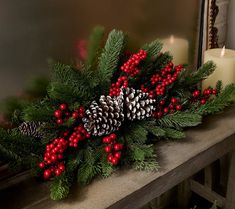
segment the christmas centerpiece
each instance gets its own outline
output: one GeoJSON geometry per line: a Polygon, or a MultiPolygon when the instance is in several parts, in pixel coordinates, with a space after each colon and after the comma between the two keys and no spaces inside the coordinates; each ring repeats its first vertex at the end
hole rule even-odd
{"type": "Polygon", "coordinates": [[[73,182],[78,181],[80,185],[88,184],[97,176],[109,177],[118,167],[125,165],[130,166],[137,170],[156,171],[159,167],[154,149],[154,145],[158,139],[179,139],[184,137],[183,128],[196,126],[201,123],[203,116],[216,113],[230,105],[235,91],[235,85],[231,84],[223,88],[220,80],[215,88],[209,87],[201,91],[200,82],[205,79],[214,71],[215,67],[212,62],[208,62],[196,71],[187,70],[183,65],[174,66],[171,56],[167,53],[161,53],[162,44],[157,40],[143,46],[136,52],[130,53],[125,35],[120,31],[111,31],[102,49],[104,32],[102,28],[96,28],[90,38],[86,60],[77,67],[57,63],[53,64],[53,75],[44,99],[26,105],[18,118],[19,124],[10,130],[0,129],[0,155],[11,167],[20,168],[32,168],[34,174],[46,180],[51,180],[51,198],[55,200],[65,198],[68,194],[73,182]]]}

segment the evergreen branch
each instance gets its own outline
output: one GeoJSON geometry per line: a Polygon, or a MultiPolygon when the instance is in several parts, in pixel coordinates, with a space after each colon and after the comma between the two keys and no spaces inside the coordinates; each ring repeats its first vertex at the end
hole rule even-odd
{"type": "Polygon", "coordinates": [[[133,161],[143,161],[148,158],[152,158],[157,156],[155,154],[154,152],[154,148],[152,144],[148,145],[140,145],[135,143],[130,145],[131,156],[133,161]]]}
{"type": "Polygon", "coordinates": [[[53,69],[53,77],[52,82],[49,88],[48,92],[51,97],[61,101],[68,101],[66,102],[72,105],[75,102],[79,101],[83,101],[84,103],[89,102],[95,98],[96,94],[94,87],[97,85],[98,75],[91,72],[89,67],[82,66],[82,68],[78,70],[78,69],[73,68],[72,66],[60,64],[61,63],[55,63],[53,69]]]}
{"type": "Polygon", "coordinates": [[[71,182],[64,172],[61,176],[55,177],[55,179],[53,181],[50,186],[50,195],[51,199],[56,200],[60,200],[66,198],[68,196],[71,184],[71,182]]]}
{"type": "Polygon", "coordinates": [[[208,101],[205,105],[201,105],[195,112],[198,114],[203,115],[213,114],[218,112],[222,110],[226,107],[230,105],[232,101],[233,97],[235,93],[235,84],[229,84],[231,85],[227,85],[218,96],[208,101]]]}
{"type": "Polygon", "coordinates": [[[194,113],[180,112],[175,112],[177,113],[169,114],[158,120],[157,119],[157,124],[162,127],[177,128],[189,127],[196,126],[201,123],[202,117],[198,114],[194,113]]]}
{"type": "Polygon", "coordinates": [[[6,149],[1,143],[0,145],[0,159],[6,162],[15,161],[21,161],[20,157],[15,153],[10,150],[6,149]]]}
{"type": "Polygon", "coordinates": [[[23,111],[23,115],[22,117],[24,121],[37,121],[41,122],[43,121],[47,121],[51,120],[52,117],[55,110],[54,104],[48,100],[43,100],[42,102],[38,103],[34,103],[26,107],[23,111]]]}
{"type": "Polygon", "coordinates": [[[77,177],[77,181],[81,184],[84,185],[90,183],[97,174],[101,173],[101,169],[99,163],[97,162],[100,158],[100,151],[98,147],[96,150],[94,150],[90,147],[89,147],[80,152],[80,156],[83,163],[81,165],[78,169],[77,177]]]}
{"type": "Polygon", "coordinates": [[[221,80],[219,80],[218,82],[217,80],[216,86],[217,94],[220,94],[223,88],[223,84],[221,80]]]}
{"type": "Polygon", "coordinates": [[[151,158],[153,159],[148,159],[144,161],[138,161],[134,162],[133,167],[135,170],[142,171],[158,171],[158,170],[160,167],[158,163],[155,158],[151,158]]]}
{"type": "Polygon", "coordinates": [[[185,138],[185,134],[184,132],[169,128],[165,128],[164,131],[165,129],[165,136],[169,138],[176,139],[180,139],[185,138]]]}
{"type": "Polygon", "coordinates": [[[159,40],[156,40],[148,44],[146,44],[141,48],[147,51],[148,60],[150,60],[154,58],[154,59],[157,58],[157,57],[159,54],[162,48],[162,44],[163,45],[159,40]]]}
{"type": "Polygon", "coordinates": [[[180,74],[178,78],[177,82],[175,85],[180,87],[184,89],[186,89],[186,87],[190,87],[190,88],[194,87],[200,82],[205,79],[214,72],[216,66],[215,65],[212,61],[209,61],[203,65],[197,70],[193,72],[188,70],[183,70],[180,74]]]}
{"type": "Polygon", "coordinates": [[[147,131],[155,136],[160,137],[165,136],[165,134],[166,134],[164,129],[158,126],[157,125],[155,121],[142,121],[141,120],[140,125],[144,127],[147,131]]]}
{"type": "Polygon", "coordinates": [[[104,33],[104,27],[98,26],[94,28],[89,38],[88,53],[86,63],[86,65],[91,66],[93,66],[96,60],[97,56],[97,54],[101,46],[102,41],[104,33]]]}
{"type": "Polygon", "coordinates": [[[126,134],[125,136],[127,140],[128,144],[135,143],[143,144],[147,141],[147,137],[148,131],[144,128],[146,127],[141,126],[141,124],[136,123],[135,125],[134,123],[128,127],[128,131],[127,129],[126,134]]]}
{"type": "Polygon", "coordinates": [[[111,82],[111,78],[116,68],[117,70],[119,60],[123,49],[124,41],[124,34],[120,31],[112,30],[114,31],[111,31],[108,37],[107,41],[103,50],[100,58],[99,59],[98,72],[97,72],[99,77],[100,83],[103,87],[107,88],[111,82]]]}
{"type": "Polygon", "coordinates": [[[108,162],[107,163],[107,159],[108,158],[104,157],[104,160],[100,163],[101,175],[106,178],[110,176],[114,171],[114,169],[112,165],[108,162]]]}

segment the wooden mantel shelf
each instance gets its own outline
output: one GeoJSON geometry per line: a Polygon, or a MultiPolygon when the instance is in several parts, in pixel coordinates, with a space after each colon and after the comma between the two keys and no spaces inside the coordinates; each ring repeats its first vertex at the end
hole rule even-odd
{"type": "Polygon", "coordinates": [[[28,209],[43,209],[41,208],[51,209],[133,209],[141,207],[154,198],[159,196],[165,192],[197,172],[225,154],[235,149],[235,108],[233,107],[220,114],[206,118],[201,126],[188,130],[186,139],[177,141],[162,141],[156,144],[157,157],[161,167],[159,172],[141,172],[125,169],[120,170],[110,177],[106,179],[98,179],[88,186],[81,188],[75,185],[68,199],[56,202],[49,199],[48,187],[47,183],[37,183],[34,179],[28,178],[10,187],[0,191],[0,208],[9,209],[17,209],[21,208],[28,209]]]}

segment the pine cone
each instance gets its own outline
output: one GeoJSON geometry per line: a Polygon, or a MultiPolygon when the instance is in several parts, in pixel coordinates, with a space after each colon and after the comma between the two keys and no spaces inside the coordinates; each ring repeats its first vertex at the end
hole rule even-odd
{"type": "Polygon", "coordinates": [[[39,129],[39,127],[43,124],[40,122],[23,122],[18,128],[23,135],[30,136],[38,138],[40,138],[44,135],[41,133],[40,133],[38,129],[39,129]]]}
{"type": "Polygon", "coordinates": [[[88,110],[86,111],[86,115],[83,119],[85,129],[91,134],[95,136],[99,136],[106,135],[119,129],[124,119],[123,108],[123,93],[121,93],[121,95],[117,97],[104,96],[102,95],[99,100],[99,103],[93,101],[90,106],[88,110]]]}
{"type": "Polygon", "coordinates": [[[140,90],[136,90],[132,88],[127,88],[125,92],[125,102],[124,100],[125,105],[126,115],[127,119],[132,121],[136,119],[138,120],[142,120],[152,116],[152,114],[155,109],[154,105],[155,101],[154,99],[150,99],[148,96],[148,93],[145,93],[140,90]]]}

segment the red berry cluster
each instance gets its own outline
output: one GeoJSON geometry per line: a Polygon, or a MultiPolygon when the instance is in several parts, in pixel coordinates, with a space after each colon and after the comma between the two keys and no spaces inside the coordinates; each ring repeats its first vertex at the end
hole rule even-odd
{"type": "Polygon", "coordinates": [[[119,96],[120,94],[120,90],[121,92],[120,88],[123,86],[125,88],[129,87],[128,86],[128,78],[126,76],[122,76],[118,78],[117,82],[112,84],[109,92],[109,96],[119,96]]]}
{"type": "Polygon", "coordinates": [[[204,90],[202,94],[201,91],[197,90],[193,91],[192,94],[192,95],[194,99],[194,101],[196,101],[200,100],[200,102],[203,106],[205,104],[212,94],[213,95],[217,95],[217,90],[212,88],[208,88],[204,90]]]}
{"type": "Polygon", "coordinates": [[[75,120],[76,119],[79,117],[81,118],[84,117],[85,111],[85,110],[83,106],[81,106],[71,114],[71,113],[68,108],[68,105],[66,104],[61,104],[58,109],[54,112],[54,115],[56,119],[56,123],[59,125],[63,124],[64,121],[70,119],[68,118],[72,116],[75,120]]]}
{"type": "Polygon", "coordinates": [[[121,66],[121,70],[126,73],[133,77],[138,74],[139,74],[139,69],[137,67],[141,61],[145,59],[147,56],[147,52],[141,49],[139,52],[131,56],[130,59],[121,66]]]}
{"type": "Polygon", "coordinates": [[[55,138],[52,143],[47,145],[46,148],[46,150],[44,154],[44,158],[42,162],[39,163],[39,167],[43,170],[46,166],[50,166],[44,171],[44,178],[47,179],[51,178],[54,175],[59,176],[65,169],[63,162],[59,162],[64,158],[63,154],[66,149],[67,149],[68,145],[68,141],[63,138],[55,138]]]}
{"type": "Polygon", "coordinates": [[[140,87],[142,92],[147,93],[149,91],[147,87],[145,87],[142,83],[141,87],[140,87]]]}
{"type": "Polygon", "coordinates": [[[54,113],[55,119],[56,117],[56,122],[58,125],[63,124],[63,120],[66,119],[68,119],[70,115],[70,113],[69,113],[67,104],[62,104],[59,106],[59,110],[58,108],[54,113]]]}
{"type": "Polygon", "coordinates": [[[170,101],[169,105],[166,105],[166,102],[163,98],[159,103],[159,110],[153,113],[153,116],[156,118],[160,118],[164,115],[169,113],[173,113],[174,111],[178,111],[182,110],[182,105],[178,103],[178,102],[177,98],[173,97],[170,100],[170,101]]]}
{"type": "Polygon", "coordinates": [[[74,131],[69,138],[69,146],[72,147],[77,148],[78,146],[78,142],[83,140],[87,138],[90,138],[90,135],[86,130],[82,124],[80,124],[80,125],[74,128],[74,131]]]}
{"type": "Polygon", "coordinates": [[[117,143],[116,141],[117,137],[116,134],[113,133],[108,136],[105,136],[103,139],[103,143],[107,144],[104,148],[105,152],[108,153],[107,160],[113,165],[117,165],[119,162],[121,155],[121,151],[123,148],[123,144],[117,143]]]}
{"type": "Polygon", "coordinates": [[[184,66],[180,65],[174,67],[172,63],[171,62],[162,70],[161,74],[157,74],[152,76],[151,80],[151,84],[154,85],[156,85],[155,92],[156,90],[156,95],[164,95],[167,87],[168,86],[175,82],[179,73],[182,71],[183,67],[184,66]]]}
{"type": "Polygon", "coordinates": [[[82,106],[79,107],[79,108],[72,113],[72,117],[75,119],[79,118],[83,118],[85,114],[85,108],[82,106]]]}
{"type": "Polygon", "coordinates": [[[132,77],[138,74],[139,73],[139,69],[137,67],[141,61],[147,57],[147,52],[143,50],[140,50],[139,52],[133,55],[121,66],[121,69],[125,74],[126,72],[126,76],[120,76],[117,81],[117,82],[112,84],[109,92],[109,96],[119,96],[120,94],[120,88],[122,87],[127,88],[128,86],[128,76],[132,76],[132,77]]]}

